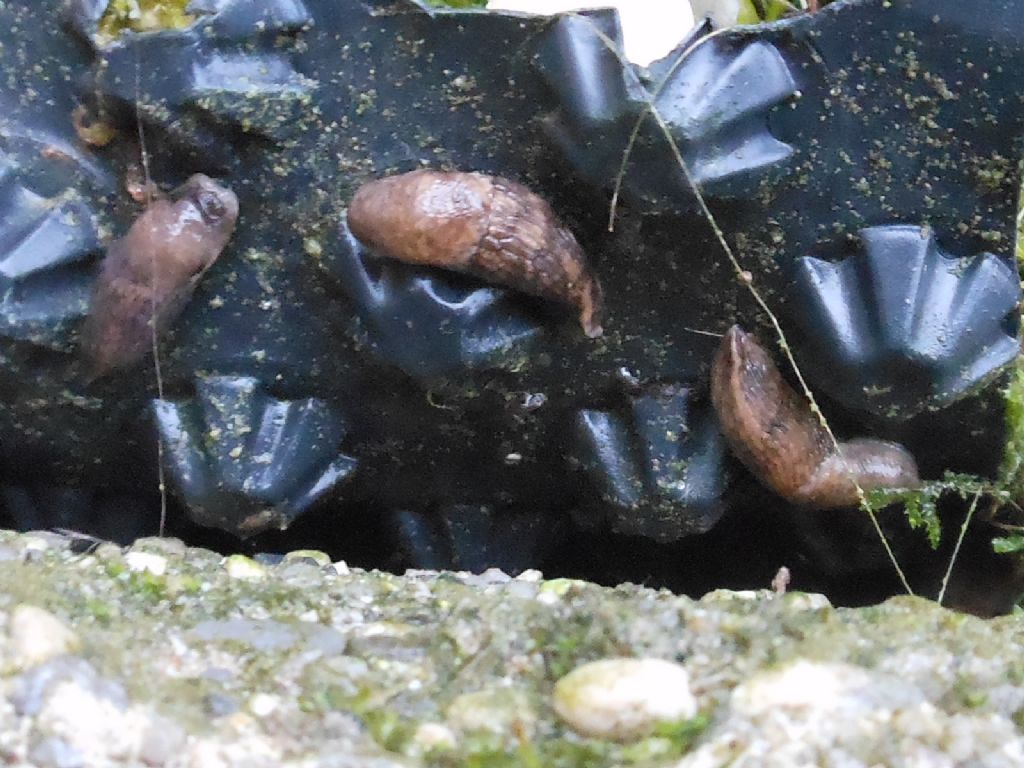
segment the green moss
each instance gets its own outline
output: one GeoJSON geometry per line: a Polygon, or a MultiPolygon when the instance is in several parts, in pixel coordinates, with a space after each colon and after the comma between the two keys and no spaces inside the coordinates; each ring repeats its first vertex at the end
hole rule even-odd
{"type": "Polygon", "coordinates": [[[163,29],[179,29],[187,27],[195,21],[195,17],[185,12],[190,0],[110,0],[98,26],[98,34],[102,42],[112,42],[126,30],[137,32],[145,32],[163,29]]]}
{"type": "Polygon", "coordinates": [[[545,763],[536,745],[531,741],[526,738],[520,741],[517,751],[521,768],[543,768],[545,763]]]}
{"type": "Polygon", "coordinates": [[[99,624],[103,626],[109,626],[115,614],[114,610],[106,601],[98,598],[90,598],[85,601],[85,611],[99,624]]]}
{"type": "Polygon", "coordinates": [[[804,9],[804,3],[798,0],[740,0],[736,10],[736,16],[735,23],[742,25],[774,21],[798,13],[804,9]]]}
{"type": "Polygon", "coordinates": [[[401,752],[411,739],[413,734],[413,725],[394,711],[382,708],[374,708],[360,713],[360,718],[372,735],[377,744],[390,751],[401,752]]]}
{"type": "Polygon", "coordinates": [[[299,707],[302,711],[312,713],[321,713],[331,711],[342,711],[352,709],[353,697],[343,686],[331,684],[321,688],[314,688],[301,695],[298,700],[299,707]]]}
{"type": "MultiPolygon", "coordinates": [[[[1017,223],[1016,255],[1019,268],[1024,268],[1024,206],[1022,206],[1018,212],[1017,223]]],[[[1024,187],[1022,187],[1020,200],[1024,202],[1024,187]]]]}
{"type": "Polygon", "coordinates": [[[129,588],[144,598],[155,601],[161,601],[167,599],[168,595],[165,578],[157,576],[147,571],[131,573],[128,579],[129,588]]]}
{"type": "MultiPolygon", "coordinates": [[[[1024,359],[1018,357],[1010,382],[1005,390],[1007,436],[1000,473],[1000,485],[1005,488],[1011,498],[1019,504],[1024,498],[1024,359]]],[[[993,539],[993,546],[996,552],[1007,554],[1024,552],[1024,532],[993,539]]],[[[1017,224],[1016,255],[1019,270],[1024,271],[1024,206],[1018,213],[1017,224]]],[[[1024,200],[1024,188],[1022,188],[1022,200],[1024,200]]]]}
{"type": "Polygon", "coordinates": [[[1024,365],[1018,360],[1017,367],[1005,392],[1006,402],[1007,437],[1000,477],[1016,498],[1024,498],[1024,436],[1024,365]]]}
{"type": "Polygon", "coordinates": [[[518,752],[506,748],[504,738],[498,734],[484,733],[474,733],[466,737],[464,741],[464,759],[460,762],[468,768],[524,768],[518,752]]]}
{"type": "Polygon", "coordinates": [[[612,745],[604,742],[589,741],[579,742],[568,740],[552,742],[544,752],[545,765],[554,768],[586,768],[590,766],[607,764],[612,745]]]}
{"type": "Polygon", "coordinates": [[[602,658],[615,653],[614,643],[611,638],[605,636],[599,624],[595,625],[593,617],[583,614],[576,614],[558,628],[544,627],[534,635],[535,646],[543,656],[550,680],[557,681],[569,673],[583,661],[602,658]]]}
{"type": "Polygon", "coordinates": [[[710,712],[702,712],[693,718],[681,722],[660,724],[655,730],[655,735],[669,742],[672,750],[676,756],[680,756],[689,751],[697,740],[711,724],[712,717],[710,712]]]}

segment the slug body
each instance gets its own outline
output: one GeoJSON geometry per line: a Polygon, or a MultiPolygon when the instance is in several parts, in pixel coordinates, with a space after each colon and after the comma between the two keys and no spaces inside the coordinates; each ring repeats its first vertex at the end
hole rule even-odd
{"type": "Polygon", "coordinates": [[[711,376],[712,401],[728,443],[741,462],[763,483],[788,501],[803,506],[822,509],[858,505],[857,485],[864,490],[886,487],[912,488],[921,485],[916,463],[908,451],[897,443],[870,438],[860,438],[841,443],[838,450],[804,398],[797,394],[782,377],[769,355],[751,335],[734,325],[726,335],[714,358],[711,376]]]}
{"type": "Polygon", "coordinates": [[[88,314],[82,328],[81,351],[86,362],[90,381],[138,361],[151,349],[153,329],[159,335],[165,332],[185,307],[202,275],[214,263],[233,233],[238,214],[238,201],[234,193],[202,174],[196,174],[167,198],[154,200],[135,221],[127,233],[109,246],[93,290],[88,314]]]}
{"type": "Polygon", "coordinates": [[[579,309],[582,328],[588,337],[601,336],[602,295],[600,285],[588,268],[584,254],[572,233],[559,222],[548,203],[520,184],[502,178],[473,173],[420,170],[367,183],[358,189],[348,209],[350,231],[360,240],[388,257],[411,264],[435,266],[462,272],[536,296],[561,302],[579,309]]]}

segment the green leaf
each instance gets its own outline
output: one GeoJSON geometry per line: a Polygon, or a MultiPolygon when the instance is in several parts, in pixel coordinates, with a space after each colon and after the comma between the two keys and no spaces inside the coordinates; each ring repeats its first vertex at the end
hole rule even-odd
{"type": "Polygon", "coordinates": [[[993,538],[992,542],[993,549],[996,553],[1003,554],[1007,554],[1016,553],[1024,551],[1024,535],[1018,534],[1010,536],[993,538]]]}

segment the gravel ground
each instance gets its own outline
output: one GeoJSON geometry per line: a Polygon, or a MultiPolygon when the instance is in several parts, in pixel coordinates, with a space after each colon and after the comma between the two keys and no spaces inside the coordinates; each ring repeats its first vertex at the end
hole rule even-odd
{"type": "Polygon", "coordinates": [[[464,766],[675,766],[679,768],[730,766],[1024,766],[1024,657],[1019,652],[1024,626],[1016,616],[986,621],[950,612],[917,598],[898,598],[871,609],[834,609],[818,594],[713,593],[698,601],[628,585],[612,589],[527,572],[514,579],[496,571],[479,575],[417,572],[401,576],[352,570],[315,552],[294,552],[274,566],[186,547],[175,539],[144,539],[127,551],[105,543],[84,552],[58,535],[0,533],[0,763],[45,766],[464,766]]]}

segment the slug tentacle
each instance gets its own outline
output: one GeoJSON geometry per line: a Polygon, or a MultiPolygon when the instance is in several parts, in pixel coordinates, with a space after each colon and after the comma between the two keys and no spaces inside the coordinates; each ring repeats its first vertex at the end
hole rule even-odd
{"type": "Polygon", "coordinates": [[[788,385],[767,353],[751,335],[734,325],[726,335],[713,361],[711,379],[712,401],[728,443],[741,462],[763,483],[784,498],[796,504],[814,508],[828,508],[857,505],[858,501],[857,486],[865,490],[883,487],[915,487],[921,484],[915,461],[906,449],[893,442],[869,438],[859,438],[835,445],[804,399],[788,385]]]}
{"type": "Polygon", "coordinates": [[[473,173],[421,170],[370,182],[359,188],[348,209],[349,228],[357,238],[391,258],[408,263],[441,267],[467,273],[485,280],[576,307],[585,333],[591,337],[601,336],[602,293],[598,281],[589,270],[584,253],[572,233],[560,223],[548,203],[522,185],[506,179],[473,173]]]}

